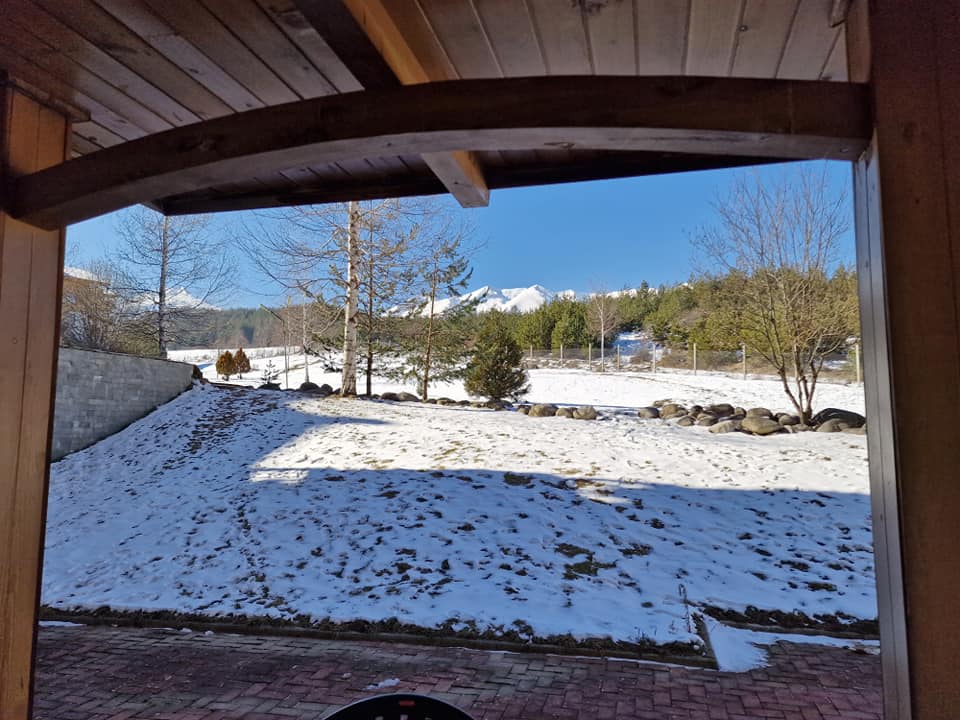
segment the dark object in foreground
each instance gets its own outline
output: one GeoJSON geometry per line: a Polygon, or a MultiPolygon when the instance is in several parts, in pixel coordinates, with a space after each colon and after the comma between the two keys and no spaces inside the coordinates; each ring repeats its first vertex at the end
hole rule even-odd
{"type": "Polygon", "coordinates": [[[444,702],[427,696],[407,694],[391,694],[368,698],[349,705],[328,716],[325,720],[380,720],[472,720],[471,716],[456,707],[444,702]]]}

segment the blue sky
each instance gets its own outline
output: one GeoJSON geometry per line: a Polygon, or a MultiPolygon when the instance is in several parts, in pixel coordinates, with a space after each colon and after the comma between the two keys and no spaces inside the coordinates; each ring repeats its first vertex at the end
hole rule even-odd
{"type": "MultiPolygon", "coordinates": [[[[684,281],[691,273],[690,235],[715,217],[711,203],[724,194],[737,173],[754,172],[774,178],[790,168],[777,165],[745,170],[722,170],[494,191],[488,208],[469,210],[482,246],[472,258],[474,270],[471,287],[524,287],[537,283],[553,290],[634,287],[644,280],[654,286],[684,281]]],[[[68,228],[68,263],[82,264],[109,253],[117,244],[115,216],[106,216],[68,228]]],[[[230,306],[254,307],[262,302],[270,303],[283,295],[241,259],[240,288],[230,306]]],[[[849,195],[850,164],[837,162],[827,165],[831,181],[837,188],[846,187],[849,195]]],[[[221,231],[229,234],[239,219],[236,214],[218,218],[221,231]]],[[[852,230],[845,242],[848,261],[854,260],[852,230]]]]}

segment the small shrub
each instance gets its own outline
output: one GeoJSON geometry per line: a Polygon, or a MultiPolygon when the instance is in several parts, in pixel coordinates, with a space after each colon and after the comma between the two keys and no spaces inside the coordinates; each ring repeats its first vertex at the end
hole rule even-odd
{"type": "Polygon", "coordinates": [[[236,352],[233,357],[235,365],[235,372],[242,380],[243,373],[249,373],[251,370],[251,363],[241,347],[236,352]]]}
{"type": "Polygon", "coordinates": [[[226,351],[221,354],[216,363],[216,368],[217,374],[225,380],[229,380],[231,375],[237,374],[236,363],[235,359],[230,351],[226,351]]]}

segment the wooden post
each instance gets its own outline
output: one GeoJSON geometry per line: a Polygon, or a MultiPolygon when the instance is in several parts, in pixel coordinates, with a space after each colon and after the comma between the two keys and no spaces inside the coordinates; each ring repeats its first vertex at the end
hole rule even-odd
{"type": "Polygon", "coordinates": [[[534,358],[534,349],[532,343],[529,348],[529,353],[530,361],[532,362],[534,358]]]}
{"type": "Polygon", "coordinates": [[[697,345],[695,342],[693,345],[693,374],[696,375],[697,373],[697,345]]]}
{"type": "Polygon", "coordinates": [[[657,368],[657,359],[656,354],[657,348],[657,344],[655,341],[652,345],[651,353],[652,363],[652,371],[655,375],[657,368]]]}
{"type": "Polygon", "coordinates": [[[856,382],[858,385],[862,383],[861,354],[860,347],[860,343],[858,341],[855,346],[855,350],[856,382]]]}
{"type": "Polygon", "coordinates": [[[745,343],[741,343],[742,357],[742,379],[745,380],[747,379],[747,353],[745,343]]]}
{"type": "Polygon", "coordinates": [[[564,347],[562,343],[559,348],[560,352],[560,360],[561,366],[563,365],[564,355],[564,347]]]}
{"type": "Polygon", "coordinates": [[[960,179],[960,45],[956,43],[960,4],[938,0],[873,0],[861,16],[869,28],[875,140],[854,168],[855,207],[873,529],[882,653],[884,717],[890,720],[930,720],[955,717],[960,704],[960,678],[955,667],[960,630],[956,609],[960,586],[956,549],[960,546],[960,483],[956,482],[960,456],[957,425],[939,420],[954,415],[960,401],[960,229],[960,179]],[[922,397],[923,413],[915,412],[922,397]]]}
{"type": "MultiPolygon", "coordinates": [[[[57,362],[64,240],[64,229],[44,231],[0,213],[0,715],[6,720],[25,720],[31,716],[32,676],[44,535],[50,441],[57,362]]],[[[12,178],[63,162],[67,154],[69,122],[61,113],[45,107],[15,87],[0,74],[0,185],[0,207],[8,206],[2,197],[12,178]]]]}
{"type": "Polygon", "coordinates": [[[617,352],[616,363],[616,368],[619,372],[621,369],[621,349],[619,345],[616,348],[617,352]]]}
{"type": "Polygon", "coordinates": [[[592,343],[591,343],[589,344],[588,345],[588,367],[592,369],[592,343]]]}

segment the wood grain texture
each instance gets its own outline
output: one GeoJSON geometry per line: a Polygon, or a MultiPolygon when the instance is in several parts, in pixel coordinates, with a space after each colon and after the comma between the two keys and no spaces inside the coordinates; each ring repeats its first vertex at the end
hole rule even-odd
{"type": "MultiPolygon", "coordinates": [[[[960,628],[956,612],[960,586],[956,549],[960,544],[960,485],[957,481],[960,453],[956,424],[935,421],[960,404],[960,131],[955,120],[960,110],[960,52],[955,33],[960,24],[960,7],[956,2],[875,0],[870,5],[869,21],[876,142],[877,226],[869,241],[878,245],[869,257],[882,259],[888,345],[881,349],[889,368],[886,376],[875,380],[890,396],[891,432],[879,439],[890,452],[893,466],[874,479],[888,496],[898,498],[876,529],[888,548],[899,542],[902,560],[902,599],[892,592],[881,606],[881,629],[889,632],[905,622],[908,663],[894,637],[890,648],[901,653],[892,667],[885,663],[884,688],[895,688],[895,699],[887,693],[887,717],[903,718],[907,702],[914,720],[955,717],[960,703],[960,682],[955,667],[960,628]],[[917,412],[917,398],[924,398],[923,412],[917,412]]],[[[881,567],[881,573],[896,581],[896,568],[881,567]]]]}
{"type": "MultiPolygon", "coordinates": [[[[206,191],[161,199],[157,205],[167,214],[187,214],[272,208],[301,204],[311,204],[443,194],[446,190],[425,165],[418,167],[411,159],[406,163],[413,166],[404,174],[387,175],[378,180],[364,177],[344,179],[342,172],[338,177],[329,169],[318,170],[313,178],[298,177],[297,187],[272,187],[244,192],[206,191]]],[[[746,157],[698,155],[678,155],[667,153],[618,153],[610,155],[577,152],[566,162],[544,162],[533,153],[491,153],[485,158],[486,178],[491,190],[508,188],[682,172],[756,165],[780,160],[746,157]],[[510,162],[506,163],[501,155],[508,155],[510,162]],[[523,156],[526,162],[519,162],[518,156],[523,156]]]]}
{"type": "MultiPolygon", "coordinates": [[[[50,432],[53,408],[64,239],[63,230],[44,231],[14,219],[0,211],[0,467],[4,468],[0,476],[0,706],[5,720],[26,720],[30,715],[33,658],[43,544],[50,432]]],[[[59,164],[66,156],[69,125],[64,117],[0,82],[0,164],[11,177],[59,164]]]]}
{"type": "MultiPolygon", "coordinates": [[[[409,2],[398,2],[394,0],[344,0],[344,3],[401,83],[408,85],[453,80],[458,77],[457,71],[437,37],[436,32],[419,5],[411,10],[409,2]]],[[[475,155],[467,151],[455,150],[451,152],[429,152],[423,155],[424,160],[462,207],[483,207],[489,203],[489,191],[484,180],[483,171],[475,155]]]]}
{"type": "Polygon", "coordinates": [[[42,226],[59,226],[137,203],[200,189],[234,179],[344,159],[465,150],[559,149],[568,148],[651,151],[790,158],[854,158],[862,151],[870,132],[865,87],[838,83],[700,78],[546,77],[493,80],[453,81],[326,97],[252,111],[162,133],[77,159],[16,181],[12,213],[42,226]]]}

